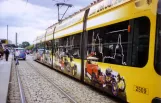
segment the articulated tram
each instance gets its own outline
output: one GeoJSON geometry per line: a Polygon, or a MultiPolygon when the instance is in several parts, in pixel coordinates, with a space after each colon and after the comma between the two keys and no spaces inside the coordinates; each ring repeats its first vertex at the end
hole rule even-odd
{"type": "Polygon", "coordinates": [[[36,38],[35,43],[36,50],[34,59],[51,67],[75,78],[79,80],[95,87],[127,102],[138,103],[161,103],[161,35],[161,0],[100,0],[66,18],[63,20],[49,27],[44,34],[36,38]]]}

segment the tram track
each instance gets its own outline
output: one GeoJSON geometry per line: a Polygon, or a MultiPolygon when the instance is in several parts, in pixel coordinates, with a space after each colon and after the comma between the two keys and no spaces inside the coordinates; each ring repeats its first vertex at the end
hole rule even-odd
{"type": "Polygon", "coordinates": [[[45,79],[55,87],[67,98],[69,99],[71,103],[77,103],[77,101],[71,96],[62,89],[60,88],[62,87],[60,87],[46,76],[40,72],[37,68],[38,67],[36,67],[32,64],[27,61],[25,62],[32,68],[45,79]]]}
{"type": "Polygon", "coordinates": [[[19,88],[20,93],[21,103],[26,103],[26,101],[24,93],[21,82],[18,70],[17,71],[17,66],[14,68],[16,69],[16,73],[18,82],[19,88]]]}
{"type": "MultiPolygon", "coordinates": [[[[20,78],[20,77],[17,65],[15,65],[15,70],[17,78],[18,84],[20,95],[20,97],[21,103],[26,103],[26,99],[25,96],[22,85],[20,78]]],[[[15,63],[16,62],[12,63],[15,64],[15,63]]]]}

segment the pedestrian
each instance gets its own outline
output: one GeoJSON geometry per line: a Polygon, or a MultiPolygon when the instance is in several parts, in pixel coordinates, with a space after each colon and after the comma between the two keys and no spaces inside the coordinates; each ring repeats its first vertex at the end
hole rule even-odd
{"type": "Polygon", "coordinates": [[[0,46],[0,58],[2,61],[3,57],[3,51],[4,53],[2,46],[0,46]]]}
{"type": "Polygon", "coordinates": [[[2,61],[2,53],[0,51],[0,58],[2,61]]]}
{"type": "Polygon", "coordinates": [[[16,61],[16,65],[19,65],[19,61],[18,60],[20,53],[17,48],[15,52],[16,61]]]}
{"type": "Polygon", "coordinates": [[[8,47],[7,49],[6,47],[5,54],[6,61],[8,61],[9,53],[8,47]]]}

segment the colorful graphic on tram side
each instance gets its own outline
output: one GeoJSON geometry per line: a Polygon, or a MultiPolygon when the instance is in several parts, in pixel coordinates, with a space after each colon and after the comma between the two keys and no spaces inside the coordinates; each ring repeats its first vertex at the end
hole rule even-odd
{"type": "Polygon", "coordinates": [[[53,68],[54,68],[65,73],[74,77],[78,79],[80,79],[81,72],[80,68],[81,70],[80,65],[80,61],[79,60],[75,61],[77,60],[72,56],[69,56],[65,54],[61,55],[63,54],[56,52],[53,57],[53,68]]]}
{"type": "Polygon", "coordinates": [[[103,90],[112,94],[115,96],[121,97],[122,99],[126,99],[126,92],[125,94],[126,85],[124,77],[120,75],[117,71],[111,70],[113,69],[109,67],[103,72],[99,66],[97,62],[98,60],[98,58],[90,56],[91,57],[87,57],[87,60],[85,64],[85,81],[92,85],[94,85],[96,87],[103,89],[103,90]]]}
{"type": "Polygon", "coordinates": [[[57,57],[56,55],[54,62],[54,67],[62,71],[65,70],[69,73],[71,73],[74,77],[77,73],[77,66],[75,62],[74,63],[74,59],[75,58],[66,56],[58,58],[57,57]]]}
{"type": "Polygon", "coordinates": [[[52,65],[52,57],[51,50],[46,50],[46,52],[47,53],[43,54],[43,62],[47,64],[52,65]]]}
{"type": "MultiPolygon", "coordinates": [[[[65,72],[65,73],[75,77],[79,79],[80,79],[81,72],[80,63],[81,65],[79,58],[76,62],[75,60],[77,60],[72,56],[69,57],[68,55],[59,55],[62,53],[58,53],[58,52],[54,54],[53,57],[53,68],[54,68],[60,71],[65,72]]],[[[47,52],[46,54],[43,54],[43,50],[38,50],[37,54],[36,55],[36,60],[37,60],[43,63],[52,65],[52,55],[49,55],[51,54],[47,52]]]]}

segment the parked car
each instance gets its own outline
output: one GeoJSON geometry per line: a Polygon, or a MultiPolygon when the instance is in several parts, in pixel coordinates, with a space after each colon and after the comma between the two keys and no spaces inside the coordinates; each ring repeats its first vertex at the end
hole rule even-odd
{"type": "Polygon", "coordinates": [[[20,53],[19,58],[20,59],[26,60],[26,53],[24,48],[15,48],[14,51],[14,60],[16,60],[15,53],[17,49],[20,53]]]}

